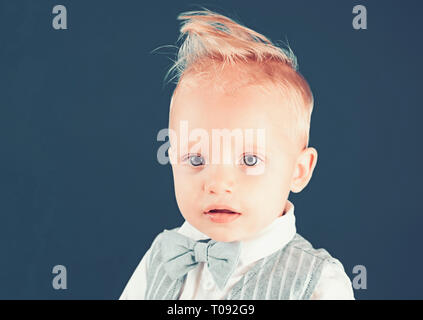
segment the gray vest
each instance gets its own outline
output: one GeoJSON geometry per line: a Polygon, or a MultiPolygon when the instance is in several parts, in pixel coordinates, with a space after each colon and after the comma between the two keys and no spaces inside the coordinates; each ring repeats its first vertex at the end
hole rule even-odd
{"type": "MultiPolygon", "coordinates": [[[[284,247],[270,255],[257,261],[232,288],[225,297],[226,300],[287,300],[310,299],[320,277],[324,262],[341,263],[336,259],[332,258],[325,249],[314,249],[310,243],[297,233],[291,241],[284,247]]],[[[179,299],[186,275],[180,279],[172,280],[165,272],[160,251],[160,233],[153,242],[151,251],[147,265],[147,286],[145,296],[145,300],[175,300],[179,299]]]]}

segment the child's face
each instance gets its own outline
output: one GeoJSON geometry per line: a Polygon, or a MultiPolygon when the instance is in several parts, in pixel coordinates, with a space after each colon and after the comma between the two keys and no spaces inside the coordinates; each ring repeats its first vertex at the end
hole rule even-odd
{"type": "MultiPolygon", "coordinates": [[[[174,157],[172,165],[177,203],[184,218],[193,226],[216,241],[238,241],[248,239],[267,226],[284,212],[300,150],[299,143],[290,140],[288,132],[293,122],[291,112],[277,91],[265,94],[256,87],[247,87],[241,88],[231,95],[213,91],[210,86],[203,84],[193,88],[179,87],[173,99],[170,121],[170,129],[176,133],[177,141],[171,141],[170,154],[174,157]],[[260,146],[247,145],[240,153],[234,146],[233,137],[230,151],[231,163],[212,163],[212,137],[212,129],[227,129],[232,130],[237,129],[253,129],[254,135],[253,142],[257,142],[257,131],[264,128],[265,144],[260,151],[260,146]],[[189,134],[194,129],[200,128],[208,133],[210,149],[194,152],[195,156],[191,159],[180,153],[181,147],[191,152],[191,148],[198,139],[188,147],[186,141],[181,141],[180,136],[181,121],[187,121],[189,134]],[[224,205],[241,214],[205,214],[212,207],[224,209],[224,205]],[[258,155],[244,162],[243,154],[258,155]]],[[[220,150],[224,149],[220,139],[220,150]]]]}

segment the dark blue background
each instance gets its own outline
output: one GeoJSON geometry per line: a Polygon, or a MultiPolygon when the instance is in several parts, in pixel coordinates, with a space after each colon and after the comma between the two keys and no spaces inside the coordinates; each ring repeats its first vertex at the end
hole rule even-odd
{"type": "Polygon", "coordinates": [[[0,1],[0,271],[0,299],[117,299],[157,232],[180,225],[183,221],[176,204],[170,166],[161,166],[156,159],[157,148],[163,143],[155,141],[158,131],[167,126],[169,101],[173,85],[163,86],[163,78],[171,62],[166,56],[149,52],[161,45],[175,44],[179,31],[178,13],[204,6],[230,16],[274,40],[288,40],[298,58],[300,70],[312,87],[316,102],[312,118],[310,145],[319,151],[319,159],[312,181],[302,193],[289,196],[295,205],[298,231],[317,247],[323,247],[343,262],[348,275],[353,278],[352,268],[358,264],[366,266],[368,273],[368,290],[354,290],[357,299],[421,298],[423,259],[421,253],[422,206],[420,161],[422,157],[420,125],[423,114],[421,101],[422,51],[422,1],[303,1],[218,1],[214,2],[170,1],[0,1]],[[368,30],[357,31],[352,28],[352,7],[362,3],[368,8],[368,30]],[[53,30],[52,25],[52,7],[57,4],[64,4],[68,11],[68,30],[53,30]],[[66,265],[68,273],[68,290],[54,290],[51,283],[53,265],[66,265]]]}

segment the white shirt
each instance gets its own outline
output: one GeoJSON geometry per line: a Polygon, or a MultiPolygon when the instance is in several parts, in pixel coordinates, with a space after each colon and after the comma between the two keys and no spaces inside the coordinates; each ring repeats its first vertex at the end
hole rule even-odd
{"type": "MultiPolygon", "coordinates": [[[[220,290],[215,283],[205,263],[201,261],[196,268],[190,270],[187,274],[186,280],[182,287],[181,300],[218,300],[222,299],[229,293],[232,288],[253,265],[259,260],[281,249],[293,238],[296,233],[294,210],[294,205],[288,200],[287,212],[283,215],[277,218],[268,226],[262,230],[253,238],[246,241],[241,241],[241,251],[238,264],[223,290],[220,290]]],[[[311,297],[312,300],[350,300],[354,298],[351,282],[341,265],[332,264],[325,264],[321,276],[311,297]]],[[[146,279],[147,275],[146,262],[151,251],[151,247],[144,256],[131,277],[119,299],[122,300],[143,300],[146,288],[146,279]]],[[[186,221],[185,221],[178,231],[180,233],[195,240],[208,239],[210,238],[201,232],[186,221]]]]}

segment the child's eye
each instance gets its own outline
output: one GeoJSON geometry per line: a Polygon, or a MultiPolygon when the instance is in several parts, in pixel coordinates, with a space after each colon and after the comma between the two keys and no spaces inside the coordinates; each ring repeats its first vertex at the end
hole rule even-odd
{"type": "Polygon", "coordinates": [[[199,166],[205,164],[204,158],[202,156],[198,155],[189,155],[188,158],[192,166],[199,166]]]}
{"type": "Polygon", "coordinates": [[[243,160],[244,164],[248,166],[252,166],[256,165],[259,159],[256,155],[251,154],[247,154],[243,156],[243,160]]]}

